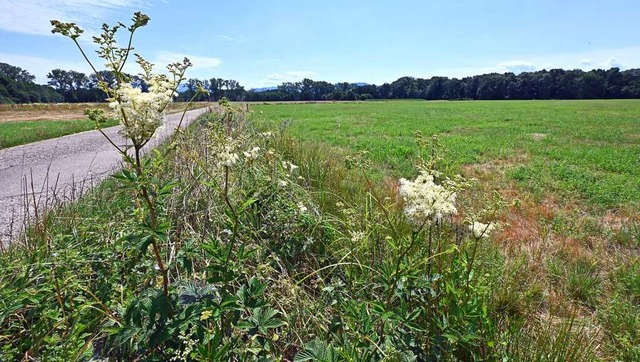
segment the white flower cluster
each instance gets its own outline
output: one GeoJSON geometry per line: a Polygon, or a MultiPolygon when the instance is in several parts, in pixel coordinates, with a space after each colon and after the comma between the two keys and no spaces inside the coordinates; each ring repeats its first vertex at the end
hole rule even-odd
{"type": "Polygon", "coordinates": [[[296,172],[299,168],[299,166],[287,161],[282,161],[281,164],[286,173],[287,177],[290,177],[296,173],[296,172]]]}
{"type": "Polygon", "coordinates": [[[492,223],[486,224],[479,222],[473,222],[469,227],[470,230],[473,234],[475,238],[487,238],[492,231],[496,229],[497,224],[496,223],[492,223]]]}
{"type": "Polygon", "coordinates": [[[163,87],[156,87],[157,92],[152,90],[150,86],[149,92],[142,92],[140,88],[133,88],[130,84],[126,83],[121,85],[116,91],[115,97],[110,99],[109,107],[113,110],[115,117],[119,118],[123,127],[120,133],[125,137],[130,139],[136,144],[142,144],[151,138],[157,129],[162,124],[163,118],[163,111],[166,106],[171,100],[171,94],[163,87]]]}
{"type": "Polygon", "coordinates": [[[351,239],[352,242],[358,242],[365,239],[367,235],[366,234],[364,231],[350,231],[351,239]]]}
{"type": "Polygon", "coordinates": [[[309,210],[308,209],[304,204],[305,203],[299,202],[297,205],[298,209],[300,213],[305,213],[309,210]]]}
{"type": "Polygon", "coordinates": [[[233,152],[234,148],[230,140],[229,143],[224,146],[218,156],[219,161],[219,165],[223,166],[230,167],[237,163],[239,157],[237,153],[233,152]]]}
{"type": "Polygon", "coordinates": [[[245,159],[247,162],[251,162],[255,160],[259,157],[260,147],[254,147],[247,151],[244,151],[243,154],[245,157],[245,159]]]}
{"type": "Polygon", "coordinates": [[[119,119],[124,128],[120,132],[123,136],[132,140],[135,145],[142,145],[148,141],[162,124],[165,109],[172,100],[178,86],[183,79],[184,72],[191,64],[188,59],[184,59],[183,63],[174,63],[167,66],[168,71],[173,75],[173,80],[169,79],[166,75],[153,73],[153,65],[136,54],[138,63],[144,72],[139,76],[148,86],[148,92],[142,92],[141,88],[133,87],[130,82],[120,81],[109,99],[109,105],[114,112],[115,117],[119,119]]]}
{"type": "Polygon", "coordinates": [[[434,175],[426,171],[422,171],[414,182],[404,179],[400,179],[400,187],[399,191],[404,201],[404,212],[410,222],[416,226],[421,226],[430,221],[442,219],[445,216],[457,213],[457,210],[455,206],[456,196],[453,185],[449,182],[442,185],[436,184],[434,180],[434,175]]]}

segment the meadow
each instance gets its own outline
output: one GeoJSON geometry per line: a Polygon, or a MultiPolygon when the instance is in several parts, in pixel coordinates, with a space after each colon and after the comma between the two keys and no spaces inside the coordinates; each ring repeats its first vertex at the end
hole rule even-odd
{"type": "Polygon", "coordinates": [[[75,203],[56,209],[34,221],[32,228],[0,256],[0,359],[71,360],[113,360],[382,361],[591,361],[638,360],[640,356],[640,262],[640,221],[638,217],[638,163],[639,101],[475,102],[369,101],[360,103],[272,104],[250,105],[251,115],[225,102],[220,113],[207,113],[174,141],[141,162],[128,167],[75,203]],[[435,202],[423,206],[425,194],[439,199],[444,214],[416,217],[415,208],[435,208],[435,202]],[[426,185],[440,197],[419,191],[426,185]],[[455,192],[455,209],[446,208],[455,192]]]}
{"type": "Polygon", "coordinates": [[[477,168],[517,182],[539,197],[547,193],[569,200],[582,200],[594,207],[626,207],[640,204],[640,100],[594,100],[590,101],[480,101],[458,102],[383,101],[352,103],[278,104],[255,105],[251,108],[265,119],[277,124],[288,120],[288,131],[295,137],[307,142],[320,141],[327,144],[356,151],[367,150],[372,160],[382,169],[384,174],[397,177],[411,173],[417,151],[414,140],[414,132],[419,131],[426,135],[439,135],[442,143],[448,150],[448,161],[457,172],[462,172],[464,168],[477,168]]]}

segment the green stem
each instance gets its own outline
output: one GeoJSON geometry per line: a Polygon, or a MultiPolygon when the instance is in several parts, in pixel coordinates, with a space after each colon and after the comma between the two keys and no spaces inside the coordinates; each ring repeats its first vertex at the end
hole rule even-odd
{"type": "MultiPolygon", "coordinates": [[[[168,296],[168,286],[169,282],[168,277],[168,271],[164,264],[163,260],[155,235],[151,236],[151,243],[158,267],[162,276],[163,290],[165,297],[168,296]]],[[[143,198],[149,210],[150,216],[151,228],[154,233],[156,233],[157,225],[157,213],[154,204],[149,195],[146,185],[142,184],[138,184],[142,194],[143,198]]],[[[140,153],[141,146],[136,145],[134,146],[135,154],[135,166],[138,177],[143,176],[143,169],[141,164],[140,153]]]]}

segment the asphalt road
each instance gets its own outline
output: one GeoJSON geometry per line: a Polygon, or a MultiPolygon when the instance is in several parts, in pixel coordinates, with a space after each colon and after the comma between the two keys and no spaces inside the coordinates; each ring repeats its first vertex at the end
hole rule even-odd
{"type": "MultiPolygon", "coordinates": [[[[101,133],[95,130],[0,150],[0,244],[6,245],[16,238],[29,220],[33,219],[37,204],[39,211],[60,203],[72,201],[119,168],[121,164],[122,157],[101,133]]],[[[158,131],[157,138],[144,147],[149,150],[174,132],[179,123],[182,112],[165,116],[165,126],[158,131]]],[[[118,134],[119,126],[102,129],[117,145],[125,145],[125,140],[118,134]]],[[[207,109],[200,109],[187,112],[182,127],[188,124],[207,109]]]]}

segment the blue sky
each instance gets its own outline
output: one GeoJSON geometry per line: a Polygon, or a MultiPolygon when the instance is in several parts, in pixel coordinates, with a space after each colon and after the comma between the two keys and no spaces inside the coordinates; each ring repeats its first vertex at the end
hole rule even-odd
{"type": "MultiPolygon", "coordinates": [[[[46,73],[55,68],[90,71],[70,40],[50,33],[49,20],[74,21],[95,34],[102,23],[127,22],[134,11],[141,11],[152,17],[149,25],[139,31],[135,40],[136,51],[159,66],[186,56],[195,64],[188,77],[236,79],[247,88],[271,86],[287,81],[297,81],[307,77],[315,80],[381,83],[393,81],[402,76],[428,77],[437,76],[460,77],[491,72],[516,72],[555,68],[584,69],[618,67],[624,69],[640,67],[640,1],[636,0],[497,0],[369,1],[245,0],[222,1],[214,0],[0,0],[0,61],[25,68],[37,77],[37,82],[46,82],[46,73]]],[[[91,49],[90,36],[86,36],[86,48],[91,49]]]]}

